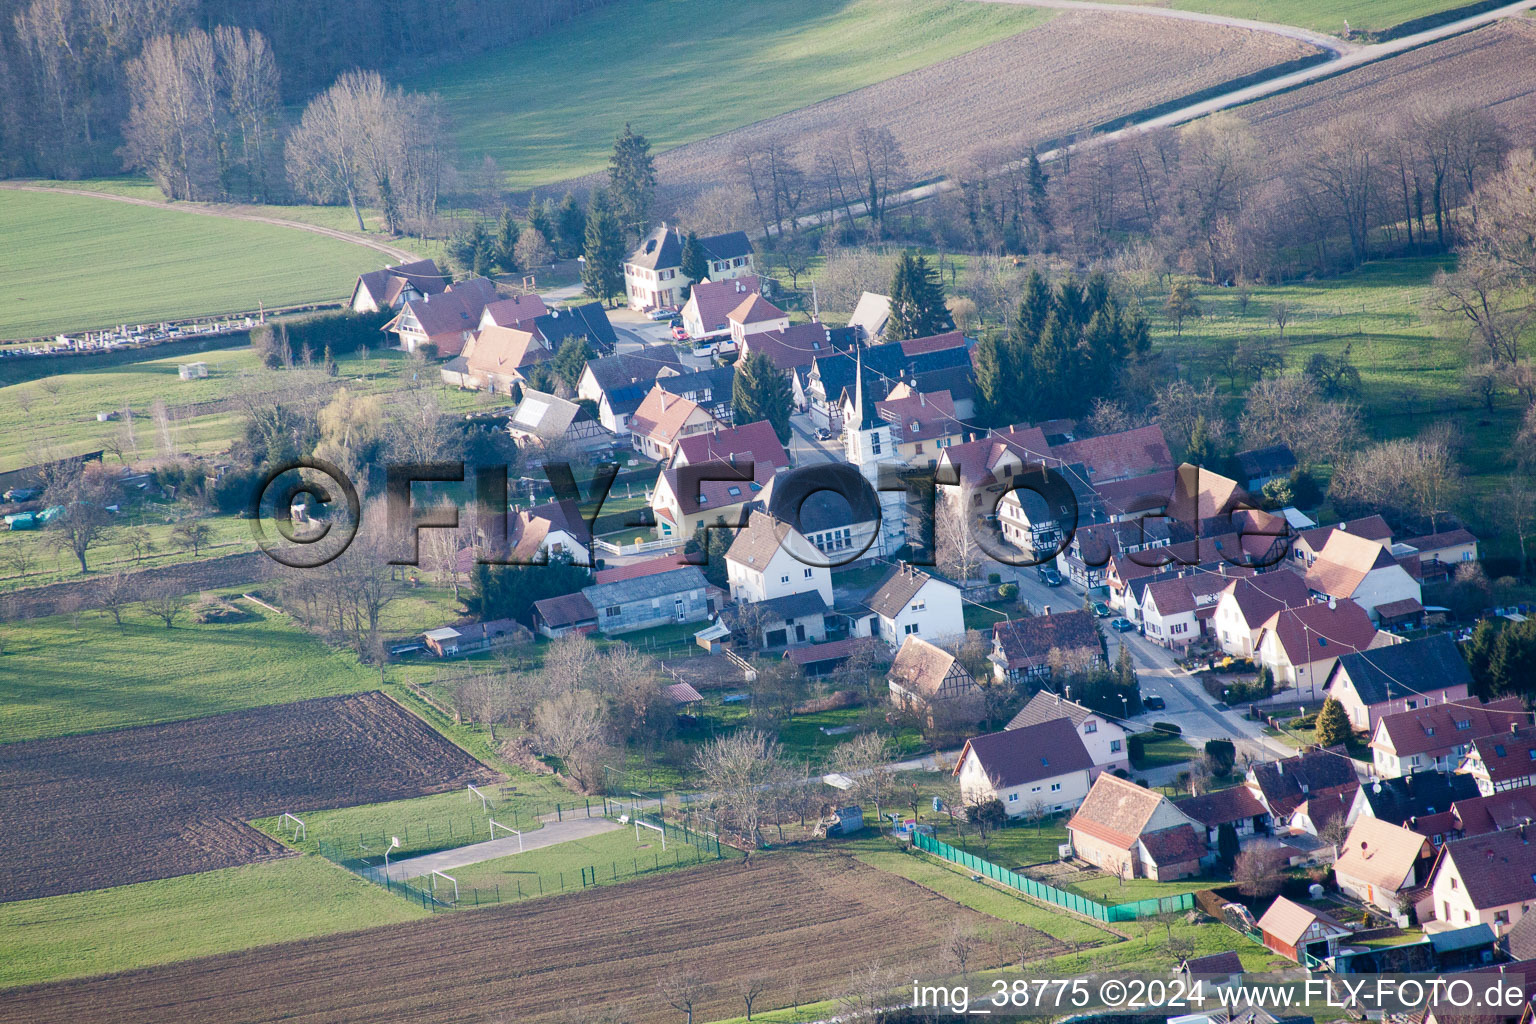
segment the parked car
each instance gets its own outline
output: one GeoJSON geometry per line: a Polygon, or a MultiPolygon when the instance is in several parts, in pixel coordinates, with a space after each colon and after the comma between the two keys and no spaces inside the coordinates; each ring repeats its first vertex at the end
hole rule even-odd
{"type": "Polygon", "coordinates": [[[1115,631],[1123,633],[1134,631],[1136,627],[1132,622],[1125,618],[1121,617],[1117,617],[1111,621],[1111,626],[1115,631]]]}
{"type": "Polygon", "coordinates": [[[1037,567],[1037,575],[1040,581],[1051,587],[1056,587],[1062,585],[1063,579],[1059,571],[1054,568],[1049,566],[1042,565],[1037,567]]]}
{"type": "Polygon", "coordinates": [[[818,441],[827,441],[831,440],[833,435],[829,429],[825,428],[820,428],[815,432],[815,436],[818,441]]]}
{"type": "Polygon", "coordinates": [[[1092,606],[1092,610],[1097,618],[1108,618],[1111,614],[1111,610],[1107,604],[1103,602],[1095,602],[1092,606]]]}
{"type": "Polygon", "coordinates": [[[1150,694],[1142,697],[1142,703],[1144,708],[1149,711],[1161,711],[1166,709],[1166,703],[1165,699],[1154,694],[1150,694]]]}
{"type": "Polygon", "coordinates": [[[678,315],[679,311],[676,307],[657,307],[650,310],[646,314],[651,321],[670,321],[678,315]]]}
{"type": "Polygon", "coordinates": [[[671,329],[671,336],[677,341],[684,341],[688,340],[688,335],[686,329],[680,324],[674,324],[671,329]]]}

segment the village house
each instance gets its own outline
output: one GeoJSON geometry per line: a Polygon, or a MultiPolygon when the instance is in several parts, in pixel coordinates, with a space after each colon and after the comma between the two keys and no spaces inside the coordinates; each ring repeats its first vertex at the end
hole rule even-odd
{"type": "Polygon", "coordinates": [[[1269,669],[1276,682],[1288,688],[1287,699],[1321,702],[1328,693],[1328,680],[1335,664],[1341,656],[1394,643],[1396,638],[1378,631],[1362,608],[1347,599],[1333,605],[1318,603],[1279,611],[1264,623],[1256,647],[1255,661],[1269,669]]]}
{"type": "Polygon", "coordinates": [[[1052,447],[1051,455],[1065,463],[1082,463],[1095,487],[1104,483],[1128,480],[1174,469],[1174,462],[1161,428],[1157,423],[1142,427],[1076,440],[1052,447]]]}
{"type": "Polygon", "coordinates": [[[1063,549],[1065,536],[1075,529],[1095,524],[1101,519],[1097,496],[1082,465],[1057,463],[1053,458],[1049,464],[1029,464],[1023,472],[1012,476],[995,508],[999,530],[1004,541],[1033,559],[1040,560],[1063,549]],[[1056,482],[1047,483],[1046,468],[1068,484],[1064,492],[1056,482]]]}
{"type": "Polygon", "coordinates": [[[501,299],[488,303],[482,311],[478,326],[482,329],[493,326],[512,327],[521,327],[526,323],[531,330],[537,318],[548,315],[550,309],[538,293],[527,293],[501,299]]]}
{"type": "Polygon", "coordinates": [[[1353,825],[1334,865],[1335,879],[1341,891],[1396,916],[1405,913],[1415,900],[1418,890],[1428,881],[1435,857],[1435,847],[1421,835],[1387,821],[1375,818],[1363,818],[1353,825]]]}
{"type": "MultiPolygon", "coordinates": [[[[892,390],[888,399],[874,403],[875,421],[888,425],[891,450],[887,456],[893,461],[913,467],[935,467],[942,450],[962,442],[966,428],[957,416],[951,393],[945,389],[931,394],[915,391],[905,383],[892,390]]],[[[845,437],[855,444],[864,436],[862,431],[845,431],[845,437]]],[[[845,412],[845,424],[855,418],[851,409],[845,412]]],[[[864,461],[863,452],[849,461],[864,461]]],[[[876,457],[878,453],[871,452],[869,457],[876,457]]]]}
{"type": "Polygon", "coordinates": [[[1512,723],[1506,732],[1476,739],[1457,770],[1472,777],[1476,781],[1479,793],[1485,796],[1501,791],[1518,789],[1536,784],[1536,728],[1519,726],[1512,723]]]}
{"type": "Polygon", "coordinates": [[[1536,846],[1528,841],[1526,826],[1520,825],[1512,829],[1448,842],[1441,849],[1427,886],[1429,896],[1418,904],[1418,917],[1427,930],[1438,931],[1478,923],[1489,924],[1499,935],[1519,920],[1536,901],[1536,846]]]}
{"type": "Polygon", "coordinates": [[[1207,624],[1214,615],[1220,598],[1229,585],[1229,575],[1249,571],[1227,566],[1222,562],[1215,573],[1194,572],[1151,583],[1142,592],[1139,620],[1148,638],[1170,649],[1184,648],[1207,637],[1207,624]]]}
{"type": "Polygon", "coordinates": [[[722,616],[734,633],[750,638],[751,646],[766,650],[795,645],[820,643],[827,639],[826,618],[831,609],[816,588],[784,595],[755,603],[736,602],[722,616]]]}
{"type": "Polygon", "coordinates": [[[1351,934],[1351,929],[1325,914],[1282,897],[1277,897],[1258,922],[1263,944],[1268,948],[1306,966],[1313,966],[1334,955],[1342,941],[1351,934]]]}
{"type": "Polygon", "coordinates": [[[765,488],[774,477],[774,467],[768,462],[752,462],[752,479],[741,479],[750,460],[735,462],[720,457],[708,462],[668,468],[662,471],[651,493],[650,505],[656,521],[654,531],[659,539],[677,538],[685,540],[693,537],[699,529],[712,525],[739,526],[745,523],[749,506],[761,507],[765,488]]]}
{"type": "Polygon", "coordinates": [[[1436,847],[1459,832],[1453,807],[1457,801],[1475,798],[1478,791],[1474,780],[1465,775],[1425,770],[1393,778],[1372,779],[1359,787],[1348,820],[1352,823],[1367,817],[1388,821],[1428,838],[1436,847]]]}
{"type": "Polygon", "coordinates": [[[1311,792],[1358,782],[1353,762],[1342,747],[1309,750],[1292,757],[1269,762],[1256,762],[1249,766],[1244,783],[1254,794],[1274,820],[1286,820],[1311,792]]]}
{"type": "Polygon", "coordinates": [[[694,402],[723,425],[732,421],[735,366],[717,366],[701,370],[690,370],[680,373],[665,373],[657,377],[655,384],[671,394],[694,402]]]}
{"type": "Polygon", "coordinates": [[[1536,823],[1536,788],[1526,787],[1495,792],[1486,796],[1478,795],[1455,801],[1452,806],[1452,813],[1455,823],[1456,838],[1481,835],[1514,828],[1524,824],[1536,823]]]}
{"type": "Polygon", "coordinates": [[[930,717],[944,704],[967,705],[972,726],[980,715],[980,690],[976,681],[954,655],[916,636],[907,636],[903,642],[887,674],[891,704],[902,709],[915,711],[930,717]]]}
{"type": "Polygon", "coordinates": [[[1258,495],[1268,483],[1288,480],[1297,465],[1297,461],[1290,447],[1282,443],[1238,452],[1233,456],[1241,472],[1240,482],[1247,491],[1258,495]]]}
{"type": "Polygon", "coordinates": [[[788,524],[765,512],[757,511],[752,513],[744,529],[738,532],[726,554],[727,577],[731,600],[739,602],[763,602],[782,597],[813,592],[818,594],[825,606],[830,607],[834,599],[829,567],[815,562],[809,542],[788,524]]]}
{"type": "Polygon", "coordinates": [[[760,420],[755,422],[732,427],[724,427],[683,438],[679,443],[671,465],[677,467],[721,460],[740,462],[750,461],[767,465],[775,472],[790,467],[788,454],[768,421],[760,420]]]}
{"type": "Polygon", "coordinates": [[[1047,607],[1044,614],[994,623],[990,658],[995,678],[1019,685],[1027,683],[1041,685],[1051,680],[1053,658],[1066,665],[1088,668],[1103,662],[1105,652],[1104,639],[1093,614],[1085,609],[1052,613],[1047,607]]]}
{"type": "Polygon", "coordinates": [[[1146,878],[1162,882],[1197,876],[1207,852],[1205,827],[1157,792],[1106,772],[1097,777],[1089,794],[1068,823],[1067,829],[1075,856],[1119,878],[1146,878]]]}
{"type": "MultiPolygon", "coordinates": [[[[1122,608],[1124,590],[1111,584],[1111,565],[1116,559],[1153,548],[1167,546],[1170,540],[1167,522],[1160,519],[1149,518],[1082,524],[1074,531],[1065,549],[1056,558],[1057,567],[1076,586],[1095,592],[1094,597],[1106,596],[1113,607],[1122,608]]],[[[1154,573],[1155,569],[1136,567],[1149,574],[1154,573]]]]}
{"type": "Polygon", "coordinates": [[[761,293],[763,280],[754,273],[737,277],[697,282],[691,286],[689,298],[682,307],[679,314],[688,337],[694,343],[728,336],[730,329],[728,314],[739,305],[745,295],[761,293]]]}
{"type": "Polygon", "coordinates": [[[1191,980],[1202,979],[1205,989],[1218,988],[1232,988],[1238,985],[1244,972],[1239,954],[1232,950],[1225,950],[1221,952],[1198,957],[1192,957],[1181,961],[1174,973],[1191,980]]]}
{"type": "Polygon", "coordinates": [[[673,457],[680,441],[684,438],[716,429],[723,425],[697,403],[670,393],[658,383],[654,385],[629,420],[631,439],[635,450],[654,460],[665,462],[673,457]]]}
{"type": "Polygon", "coordinates": [[[512,619],[500,619],[435,628],[422,633],[425,646],[439,658],[457,657],[532,642],[532,635],[528,628],[512,619]]]}
{"type": "Polygon", "coordinates": [[[890,297],[865,291],[860,296],[849,319],[849,327],[858,331],[859,340],[868,345],[874,345],[883,340],[883,336],[890,317],[890,297]]]}
{"type": "Polygon", "coordinates": [[[1317,597],[1342,602],[1348,600],[1358,604],[1374,621],[1378,619],[1377,607],[1404,601],[1422,602],[1421,586],[1385,545],[1345,530],[1335,530],[1306,570],[1306,585],[1317,597]]]}
{"type": "Polygon", "coordinates": [[[532,367],[549,359],[553,354],[533,332],[516,328],[493,325],[481,328],[469,339],[461,353],[441,366],[439,371],[444,382],[462,387],[510,395],[514,386],[527,381],[527,373],[532,367]]]}
{"type": "MultiPolygon", "coordinates": [[[[1421,579],[1444,579],[1453,573],[1458,566],[1478,560],[1477,538],[1469,531],[1459,526],[1432,534],[1406,539],[1401,545],[1411,550],[1418,556],[1421,579]]],[[[1394,552],[1398,549],[1399,545],[1394,545],[1394,552]]]]}
{"type": "Polygon", "coordinates": [[[788,314],[760,295],[753,293],[743,297],[740,303],[727,314],[731,342],[741,351],[749,336],[768,331],[786,331],[789,327],[788,314]]]}
{"type": "Polygon", "coordinates": [[[606,429],[621,437],[630,435],[629,420],[662,375],[687,373],[671,346],[653,344],[634,353],[619,354],[588,360],[577,383],[576,398],[592,400],[599,408],[599,420],[606,429]]]}
{"type": "Polygon", "coordinates": [[[1302,801],[1283,819],[1283,824],[1294,833],[1304,833],[1313,836],[1321,836],[1335,820],[1347,822],[1360,787],[1358,781],[1353,779],[1343,784],[1310,790],[1302,801]]]}
{"type": "Polygon", "coordinates": [[[809,372],[817,357],[855,350],[854,333],[848,328],[831,327],[816,321],[806,323],[792,324],[783,329],[760,330],[744,335],[738,350],[740,359],[755,352],[764,355],[782,372],[789,376],[795,408],[803,412],[809,407],[806,392],[809,372]]]}
{"type": "Polygon", "coordinates": [[[485,306],[498,298],[494,283],[484,278],[475,278],[449,285],[446,290],[405,301],[396,317],[382,327],[382,331],[396,333],[397,347],[408,352],[414,352],[429,344],[435,347],[436,356],[445,358],[459,355],[476,331],[485,306]]]}
{"type": "MultiPolygon", "coordinates": [[[[682,303],[693,281],[682,272],[682,256],[685,238],[680,230],[663,223],[644,239],[623,265],[629,307],[636,310],[677,307],[682,303]]],[[[704,253],[708,268],[707,280],[716,281],[753,276],[753,247],[745,232],[735,231],[717,235],[698,237],[697,243],[704,253]]]]}
{"type": "Polygon", "coordinates": [[[1214,637],[1225,653],[1239,657],[1252,657],[1266,622],[1284,609],[1303,607],[1312,601],[1301,574],[1284,569],[1234,579],[1219,596],[1211,623],[1214,637]]]}
{"type": "Polygon", "coordinates": [[[406,302],[443,292],[448,286],[448,278],[433,260],[428,259],[384,268],[362,274],[357,280],[347,306],[355,313],[367,313],[399,308],[406,302]]]}
{"type": "Polygon", "coordinates": [[[806,375],[805,400],[812,422],[837,434],[842,433],[845,393],[851,395],[860,381],[864,387],[863,402],[883,401],[893,388],[904,382],[917,390],[928,393],[949,389],[959,419],[968,420],[974,413],[974,394],[967,338],[957,331],[925,338],[896,341],[857,350],[854,354],[836,351],[816,358],[806,375]]]}
{"type": "Polygon", "coordinates": [[[938,640],[962,635],[965,631],[961,592],[952,585],[904,562],[891,567],[864,598],[862,604],[871,614],[858,616],[854,624],[857,634],[877,636],[893,647],[898,647],[907,636],[920,636],[926,639],[938,640]]]}
{"type": "Polygon", "coordinates": [[[522,399],[507,425],[508,435],[534,454],[529,456],[534,461],[596,451],[610,446],[615,438],[585,409],[576,403],[525,386],[522,390],[522,399]]]}
{"type": "Polygon", "coordinates": [[[699,568],[688,566],[650,575],[589,586],[581,591],[596,612],[599,630],[605,634],[614,634],[668,624],[704,621],[716,613],[715,602],[710,595],[711,588],[699,568]]]}
{"type": "Polygon", "coordinates": [[[1042,690],[1034,695],[1006,725],[1005,730],[1017,729],[1063,718],[1069,720],[1077,731],[1093,762],[1092,777],[1096,778],[1101,771],[1130,770],[1127,745],[1128,730],[1117,722],[1081,704],[1065,699],[1061,695],[1042,690]]]}
{"type": "Polygon", "coordinates": [[[1219,850],[1220,833],[1223,826],[1230,826],[1240,846],[1253,837],[1268,834],[1271,828],[1272,819],[1253,791],[1244,785],[1176,800],[1177,808],[1206,829],[1206,840],[1210,851],[1219,850]]]}
{"type": "Polygon", "coordinates": [[[893,555],[901,544],[888,532],[881,530],[882,518],[879,495],[869,489],[833,490],[826,486],[806,493],[803,479],[787,474],[771,476],[760,495],[766,507],[782,518],[792,518],[800,531],[821,554],[821,563],[839,566],[867,558],[893,555]]]}
{"type": "Polygon", "coordinates": [[[1447,633],[1431,637],[1388,645],[1370,644],[1371,649],[1342,654],[1327,676],[1326,692],[1344,706],[1353,728],[1373,736],[1379,720],[1389,713],[1414,710],[1428,704],[1467,700],[1471,674],[1454,641],[1447,633]]]}
{"type": "Polygon", "coordinates": [[[509,516],[508,541],[514,561],[525,564],[567,554],[576,565],[591,565],[591,533],[576,501],[568,500],[546,503],[513,513],[509,516]]]}
{"type": "Polygon", "coordinates": [[[1089,793],[1092,760],[1069,720],[1056,719],[1027,727],[967,738],[953,773],[959,780],[963,800],[968,807],[993,799],[1001,801],[1009,818],[1055,813],[1078,807],[1089,793]]]}
{"type": "Polygon", "coordinates": [[[1392,541],[1392,532],[1390,527],[1380,515],[1373,515],[1354,520],[1344,521],[1333,525],[1304,529],[1292,539],[1291,557],[1297,568],[1303,571],[1313,565],[1324,546],[1335,532],[1343,532],[1385,545],[1390,545],[1392,541]]]}
{"type": "Polygon", "coordinates": [[[535,630],[541,635],[549,639],[555,639],[573,633],[585,635],[597,630],[597,615],[586,596],[580,593],[543,599],[533,603],[532,618],[535,630]]]}
{"type": "Polygon", "coordinates": [[[1481,704],[1473,700],[1421,704],[1415,709],[1384,713],[1377,721],[1370,744],[1375,770],[1381,777],[1390,778],[1425,771],[1451,772],[1457,769],[1474,739],[1507,732],[1511,723],[1526,725],[1532,722],[1532,715],[1525,710],[1521,698],[1512,696],[1481,704]]]}

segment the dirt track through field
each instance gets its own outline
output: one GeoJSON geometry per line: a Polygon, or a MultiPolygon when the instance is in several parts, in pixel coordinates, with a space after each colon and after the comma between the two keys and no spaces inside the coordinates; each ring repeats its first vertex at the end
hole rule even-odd
{"type": "Polygon", "coordinates": [[[663,189],[686,194],[730,181],[736,147],[786,139],[790,147],[814,152],[817,135],[861,124],[889,127],[903,148],[912,177],[921,179],[950,172],[973,158],[1020,157],[1030,145],[1054,139],[1273,67],[1319,54],[1320,48],[1299,39],[1216,24],[1192,24],[1155,16],[1072,11],[1041,26],[952,59],[731,132],[665,152],[656,158],[657,176],[663,189]]]}
{"type": "Polygon", "coordinates": [[[0,745],[0,903],[87,890],[232,866],[285,855],[286,848],[243,823],[253,818],[413,797],[494,781],[500,777],[379,692],[297,702],[159,725],[0,745]]]}
{"type": "MultiPolygon", "coordinates": [[[[249,1024],[279,1020],[296,1024],[467,1024],[620,1020],[641,1024],[682,1019],[657,996],[656,981],[673,970],[696,970],[712,987],[694,1019],[713,1020],[742,1012],[734,983],[755,974],[769,983],[756,1009],[830,997],[850,989],[850,972],[881,964],[909,980],[946,971],[940,945],[955,920],[987,927],[1005,927],[903,879],[835,854],[782,854],[668,873],[633,883],[363,932],[282,945],[110,977],[9,991],[0,998],[0,1019],[49,1024],[165,1024],[249,1024]]],[[[983,941],[970,969],[998,966],[1009,959],[1007,947],[983,941]]],[[[1052,942],[1036,932],[1041,956],[1050,954],[1052,942]]]]}

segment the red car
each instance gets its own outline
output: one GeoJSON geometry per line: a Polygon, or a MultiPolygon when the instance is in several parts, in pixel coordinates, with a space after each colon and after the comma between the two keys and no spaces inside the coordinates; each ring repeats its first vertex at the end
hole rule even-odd
{"type": "Polygon", "coordinates": [[[678,324],[671,327],[671,334],[675,341],[683,341],[688,340],[688,335],[686,330],[682,325],[678,324]]]}

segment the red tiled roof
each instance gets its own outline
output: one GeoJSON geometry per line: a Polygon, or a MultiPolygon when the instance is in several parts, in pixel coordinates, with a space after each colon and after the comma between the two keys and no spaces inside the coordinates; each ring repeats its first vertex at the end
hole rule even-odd
{"type": "Polygon", "coordinates": [[[1258,922],[1261,932],[1272,936],[1286,946],[1296,946],[1311,925],[1316,921],[1344,930],[1349,930],[1330,917],[1283,897],[1277,897],[1258,922]]]}
{"type": "Polygon", "coordinates": [[[899,342],[903,355],[909,357],[920,354],[964,347],[967,341],[961,331],[952,331],[946,333],[914,339],[903,340],[899,342]]]}
{"type": "Polygon", "coordinates": [[[1452,809],[1458,828],[1470,837],[1513,828],[1527,821],[1536,822],[1536,787],[1524,786],[1483,796],[1454,801],[1452,809]]]}
{"type": "Polygon", "coordinates": [[[1481,759],[1489,779],[1495,783],[1505,782],[1536,774],[1536,728],[1524,727],[1474,739],[1471,744],[1481,759]]]}
{"type": "Polygon", "coordinates": [[[1478,543],[1475,535],[1463,528],[1459,528],[1425,536],[1406,539],[1402,542],[1417,549],[1422,553],[1432,553],[1446,548],[1478,543]]]}
{"type": "Polygon", "coordinates": [[[949,391],[942,390],[929,394],[915,393],[902,398],[876,402],[876,411],[886,421],[899,425],[901,439],[904,443],[961,433],[962,426],[956,418],[954,405],[949,391]]]}
{"type": "Polygon", "coordinates": [[[729,312],[728,317],[730,321],[746,324],[756,323],[785,317],[786,313],[757,293],[749,295],[729,312]]]}
{"type": "Polygon", "coordinates": [[[1153,509],[1165,507],[1170,499],[1175,480],[1175,472],[1170,469],[1122,480],[1094,482],[1093,487],[1103,500],[1107,512],[1112,515],[1120,515],[1143,512],[1153,509]]]}
{"type": "Polygon", "coordinates": [[[743,295],[759,293],[760,287],[759,278],[755,275],[745,275],[734,279],[698,282],[692,286],[690,301],[694,303],[699,322],[707,333],[727,329],[727,315],[742,302],[743,295]]]}
{"type": "Polygon", "coordinates": [[[667,443],[674,441],[693,413],[700,410],[700,406],[688,399],[672,395],[658,385],[653,387],[631,418],[630,427],[633,433],[667,443]]]}
{"type": "Polygon", "coordinates": [[[467,366],[472,372],[493,374],[512,375],[520,369],[548,359],[550,354],[536,339],[531,332],[514,328],[494,325],[480,329],[468,346],[467,366]]]}
{"type": "Polygon", "coordinates": [[[1161,428],[1155,424],[1122,432],[1074,441],[1051,450],[1051,454],[1067,463],[1084,463],[1093,482],[1119,480],[1173,469],[1173,461],[1161,428]]]}
{"type": "Polygon", "coordinates": [[[1069,831],[1081,831],[1124,849],[1130,849],[1164,800],[1159,793],[1105,772],[1098,777],[1087,797],[1067,825],[1069,831]]]}
{"type": "Polygon", "coordinates": [[[1177,826],[1142,835],[1140,841],[1155,865],[1168,866],[1199,859],[1206,854],[1207,842],[1202,830],[1197,830],[1186,823],[1177,826]]]}
{"type": "Polygon", "coordinates": [[[493,301],[487,304],[482,313],[482,317],[489,316],[493,324],[501,326],[512,326],[520,321],[533,319],[544,315],[549,311],[543,299],[536,292],[493,301]]]}
{"type": "Polygon", "coordinates": [[[1302,576],[1284,566],[1276,570],[1237,580],[1228,586],[1226,593],[1231,595],[1247,627],[1251,630],[1259,627],[1271,617],[1286,607],[1299,607],[1310,603],[1310,593],[1302,576]]]}
{"type": "Polygon", "coordinates": [[[1536,847],[1517,828],[1445,843],[1438,871],[1453,865],[1474,908],[1484,909],[1511,904],[1536,901],[1536,847]]]}
{"type": "Polygon", "coordinates": [[[962,750],[955,770],[957,774],[969,755],[974,753],[988,778],[1000,789],[1089,769],[1094,764],[1070,720],[1058,719],[1032,726],[969,738],[962,750]]]}
{"type": "Polygon", "coordinates": [[[1317,527],[1304,531],[1298,535],[1298,541],[1315,552],[1321,549],[1334,532],[1341,531],[1361,537],[1389,544],[1392,536],[1391,528],[1379,514],[1355,520],[1344,521],[1338,524],[1317,527]]]}
{"type": "Polygon", "coordinates": [[[744,354],[755,352],[765,354],[780,371],[787,372],[809,367],[817,357],[829,355],[836,351],[832,343],[830,330],[820,323],[809,322],[790,325],[786,330],[769,330],[748,334],[743,341],[744,354]]]}
{"type": "Polygon", "coordinates": [[[1265,809],[1247,786],[1237,786],[1175,801],[1175,805],[1188,816],[1208,827],[1217,827],[1225,823],[1233,823],[1266,814],[1265,809]]]}
{"type": "Polygon", "coordinates": [[[1036,463],[1050,456],[1051,450],[1039,428],[1030,427],[1005,433],[994,433],[988,437],[946,448],[941,459],[958,470],[960,482],[963,487],[975,487],[994,482],[992,471],[1003,457],[1036,463]]]}
{"type": "Polygon", "coordinates": [[[684,552],[677,553],[599,570],[594,575],[594,582],[599,584],[615,582],[669,571],[692,564],[684,552]]]}
{"type": "Polygon", "coordinates": [[[1101,652],[1101,639],[1095,618],[1091,612],[1083,609],[997,622],[993,627],[993,638],[1001,646],[1007,669],[1025,668],[1045,664],[1051,650],[1058,649],[1067,652],[1086,651],[1098,656],[1101,652]]]}
{"type": "Polygon", "coordinates": [[[588,620],[595,621],[596,612],[585,595],[578,593],[543,599],[535,602],[534,607],[546,624],[553,628],[574,625],[588,620]]]}
{"type": "Polygon", "coordinates": [[[1378,632],[1368,615],[1358,604],[1346,599],[1338,601],[1333,609],[1321,602],[1279,612],[1266,621],[1263,627],[1264,633],[1274,633],[1288,661],[1295,667],[1369,649],[1378,632]]]}
{"type": "Polygon", "coordinates": [[[1508,733],[1510,723],[1529,724],[1531,719],[1520,698],[1511,695],[1477,707],[1471,700],[1455,704],[1439,703],[1385,715],[1380,718],[1371,746],[1378,746],[1378,738],[1386,742],[1381,745],[1401,757],[1438,752],[1445,752],[1481,737],[1508,733]]]}
{"type": "Polygon", "coordinates": [[[729,460],[734,456],[739,460],[750,458],[755,462],[777,468],[787,468],[790,462],[787,453],[767,419],[734,427],[726,427],[685,437],[678,442],[677,450],[679,459],[689,464],[696,464],[722,458],[729,460]]]}
{"type": "Polygon", "coordinates": [[[753,463],[753,480],[700,480],[695,487],[684,487],[682,481],[684,475],[691,475],[693,469],[713,464],[733,470],[738,469],[726,459],[716,458],[704,463],[690,463],[688,467],[676,467],[665,470],[662,475],[676,499],[681,512],[686,516],[701,512],[709,512],[756,500],[763,488],[775,475],[775,468],[769,463],[760,460],[753,463]]]}
{"type": "Polygon", "coordinates": [[[827,661],[843,659],[850,657],[862,649],[872,647],[876,642],[873,637],[850,637],[842,640],[791,648],[783,656],[795,664],[802,666],[827,661]]]}

